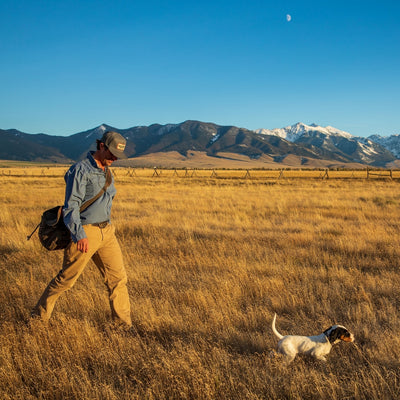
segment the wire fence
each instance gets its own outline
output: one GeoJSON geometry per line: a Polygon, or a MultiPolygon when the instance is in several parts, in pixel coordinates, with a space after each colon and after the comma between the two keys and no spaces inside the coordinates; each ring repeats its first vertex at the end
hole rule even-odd
{"type": "MultiPolygon", "coordinates": [[[[334,179],[387,179],[389,180],[400,179],[400,169],[378,169],[374,168],[356,169],[297,169],[293,168],[271,169],[220,169],[184,168],[180,169],[176,168],[146,168],[112,167],[113,174],[116,179],[124,177],[133,179],[148,178],[161,179],[165,178],[206,179],[226,179],[259,180],[271,179],[275,180],[294,179],[319,179],[323,180],[334,179]]],[[[51,167],[22,167],[0,168],[0,177],[34,177],[38,178],[43,177],[63,177],[70,166],[53,166],[51,167]]]]}

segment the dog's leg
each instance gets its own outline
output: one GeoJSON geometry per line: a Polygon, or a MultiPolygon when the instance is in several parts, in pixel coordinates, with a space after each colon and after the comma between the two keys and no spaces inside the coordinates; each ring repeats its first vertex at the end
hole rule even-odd
{"type": "Polygon", "coordinates": [[[295,355],[290,354],[286,355],[285,353],[284,358],[284,363],[288,365],[289,364],[295,359],[295,355]]]}
{"type": "Polygon", "coordinates": [[[284,361],[285,364],[289,364],[294,360],[297,353],[297,352],[289,350],[290,349],[284,349],[280,347],[278,350],[279,353],[282,354],[284,361]]]}
{"type": "Polygon", "coordinates": [[[317,351],[313,351],[309,354],[312,356],[316,359],[322,361],[326,362],[327,360],[325,356],[321,354],[316,350],[317,351]]]}

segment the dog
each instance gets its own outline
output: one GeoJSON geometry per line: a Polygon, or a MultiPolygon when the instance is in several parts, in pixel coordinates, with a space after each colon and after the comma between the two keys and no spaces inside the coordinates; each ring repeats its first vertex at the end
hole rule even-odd
{"type": "Polygon", "coordinates": [[[294,360],[297,354],[308,354],[321,361],[327,361],[325,357],[330,352],[333,345],[341,341],[348,342],[354,342],[354,335],[347,330],[344,326],[338,325],[333,325],[320,334],[315,336],[304,336],[292,335],[282,336],[277,330],[275,324],[277,315],[275,314],[272,323],[272,330],[279,340],[278,345],[278,352],[284,355],[285,361],[288,364],[294,360]]]}

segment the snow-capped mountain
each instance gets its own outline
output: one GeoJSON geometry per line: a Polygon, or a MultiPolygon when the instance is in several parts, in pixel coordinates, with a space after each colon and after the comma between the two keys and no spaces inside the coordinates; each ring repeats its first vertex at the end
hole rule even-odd
{"type": "MultiPolygon", "coordinates": [[[[355,137],[349,133],[330,126],[324,127],[315,124],[307,125],[301,122],[284,128],[272,129],[259,129],[255,131],[257,134],[264,135],[278,136],[292,143],[304,145],[310,149],[318,148],[323,157],[328,157],[333,155],[339,159],[365,164],[382,165],[392,161],[396,157],[385,144],[377,142],[369,138],[355,137]]],[[[400,142],[399,144],[399,155],[400,153],[400,142]]]]}
{"type": "Polygon", "coordinates": [[[278,136],[287,140],[291,142],[296,142],[299,138],[305,134],[312,132],[318,132],[323,134],[327,136],[337,136],[344,137],[349,139],[354,137],[350,133],[340,130],[330,126],[324,127],[315,124],[307,125],[300,122],[293,125],[284,128],[268,129],[259,129],[254,131],[260,134],[267,135],[271,135],[278,136]]]}

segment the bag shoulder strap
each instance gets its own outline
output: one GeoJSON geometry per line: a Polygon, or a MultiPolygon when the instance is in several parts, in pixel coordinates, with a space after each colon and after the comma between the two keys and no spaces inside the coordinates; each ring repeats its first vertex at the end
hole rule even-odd
{"type": "Polygon", "coordinates": [[[87,201],[81,205],[80,210],[80,212],[84,211],[86,209],[98,199],[102,194],[106,192],[106,190],[111,183],[112,181],[112,176],[110,171],[109,168],[106,168],[106,181],[104,186],[97,195],[87,201]]]}

